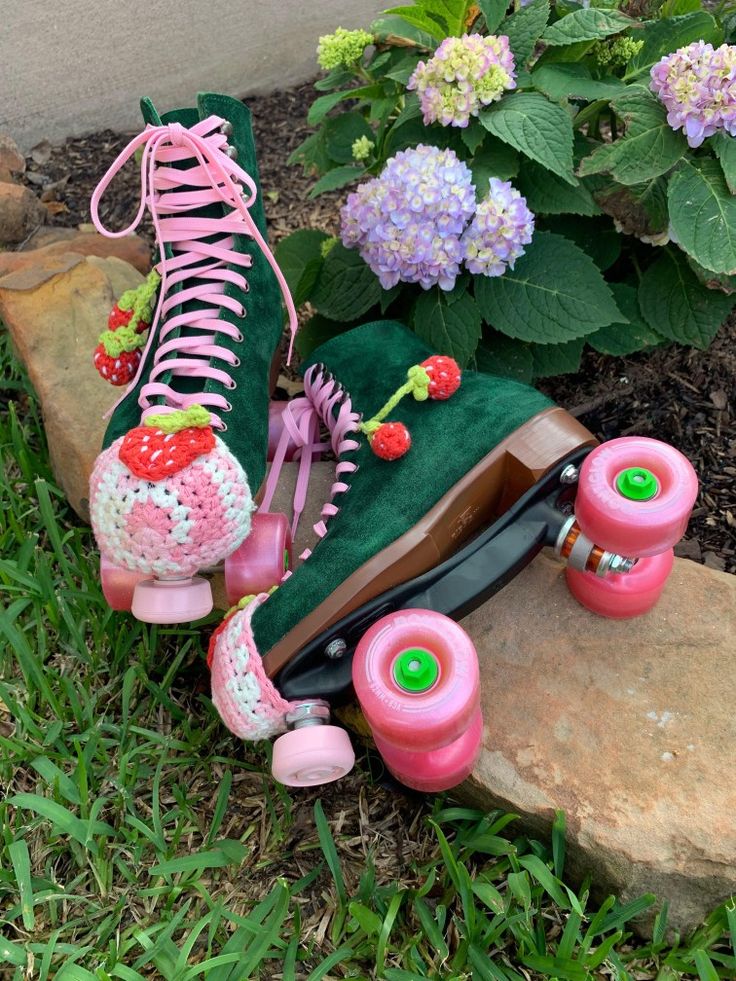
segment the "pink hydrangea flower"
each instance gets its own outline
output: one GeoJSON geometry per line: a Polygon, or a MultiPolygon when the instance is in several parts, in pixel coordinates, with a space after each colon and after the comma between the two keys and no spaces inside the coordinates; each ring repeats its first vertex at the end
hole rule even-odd
{"type": "Polygon", "coordinates": [[[471,172],[453,151],[419,144],[416,148],[401,151],[388,160],[380,176],[363,184],[349,196],[341,211],[341,238],[346,247],[358,248],[361,256],[377,276],[384,289],[389,289],[400,281],[420,284],[425,290],[437,284],[446,291],[453,288],[463,258],[462,235],[475,210],[475,196],[471,172]]]}
{"type": "Polygon", "coordinates": [[[497,178],[489,178],[489,193],[479,204],[474,218],[462,237],[465,265],[472,274],[492,277],[503,275],[509,267],[513,270],[516,259],[523,255],[525,250],[523,246],[531,242],[534,229],[534,215],[528,208],[525,199],[512,185],[497,178]]]}
{"type": "Polygon", "coordinates": [[[682,48],[660,60],[651,70],[651,88],[666,107],[668,124],[675,130],[683,130],[689,145],[694,148],[700,146],[706,138],[721,130],[736,137],[736,46],[724,44],[717,49],[701,40],[682,48]]]}
{"type": "Polygon", "coordinates": [[[408,90],[416,90],[419,96],[425,125],[438,122],[444,126],[467,127],[471,116],[477,116],[481,108],[499,99],[506,90],[515,89],[515,62],[506,36],[483,36],[478,33],[459,37],[448,37],[439,45],[429,62],[419,62],[407,85],[408,90]]]}

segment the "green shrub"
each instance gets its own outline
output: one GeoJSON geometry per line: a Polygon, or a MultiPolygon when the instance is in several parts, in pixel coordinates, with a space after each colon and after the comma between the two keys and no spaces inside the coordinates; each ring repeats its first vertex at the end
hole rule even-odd
{"type": "Polygon", "coordinates": [[[421,0],[386,11],[367,33],[341,31],[320,41],[319,59],[332,69],[314,85],[319,94],[307,114],[314,131],[291,156],[316,178],[312,196],[375,178],[399,151],[422,144],[450,150],[469,167],[479,201],[488,191],[490,177],[512,182],[536,217],[534,233],[522,256],[500,276],[474,275],[462,269],[451,290],[402,281],[385,290],[358,252],[316,230],[299,230],[281,243],[276,253],[299,304],[309,301],[316,313],[299,334],[301,353],[354,324],[385,315],[400,318],[439,349],[466,364],[526,379],[577,370],[585,343],[600,352],[623,355],[672,341],[706,349],[736,302],[736,139],[721,130],[694,150],[668,123],[666,108],[649,88],[651,67],[669,53],[700,39],[717,46],[730,38],[736,18],[728,12],[720,19],[693,0],[629,0],[621,6],[600,0],[585,8],[572,0],[537,0],[508,11],[505,0],[421,0]],[[464,34],[506,36],[515,61],[516,87],[480,109],[465,128],[425,121],[417,92],[406,88],[418,64],[429,60],[443,39],[464,34]]]}

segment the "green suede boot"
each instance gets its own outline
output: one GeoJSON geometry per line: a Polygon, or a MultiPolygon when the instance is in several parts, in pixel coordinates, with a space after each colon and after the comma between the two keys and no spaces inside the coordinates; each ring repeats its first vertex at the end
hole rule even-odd
{"type": "MultiPolygon", "coordinates": [[[[312,699],[302,705],[287,701],[278,690],[293,660],[330,627],[377,598],[431,571],[504,513],[560,461],[595,440],[582,426],[534,389],[508,379],[467,370],[454,391],[451,359],[439,358],[418,337],[396,322],[374,322],[352,330],[324,344],[304,367],[306,398],[328,430],[338,461],[333,496],[322,512],[324,520],[315,530],[321,536],[308,559],[268,597],[261,595],[225,620],[210,644],[213,700],[226,725],[244,739],[274,736],[288,725],[301,725],[323,718],[326,707],[316,699],[328,693],[311,689],[307,670],[298,698],[312,699]],[[384,428],[373,418],[388,403],[384,428]],[[403,386],[404,397],[398,403],[394,394],[403,386]],[[412,443],[406,451],[406,431],[412,443]]],[[[318,660],[340,659],[347,647],[339,636],[318,652],[318,660]]],[[[318,765],[307,782],[322,782],[330,778],[318,765]]],[[[291,734],[306,746],[304,731],[295,729],[291,734]]],[[[336,754],[346,760],[350,753],[338,746],[336,754]]],[[[348,664],[345,688],[351,683],[348,664]]]]}
{"type": "Polygon", "coordinates": [[[249,110],[237,100],[222,95],[201,94],[196,109],[176,110],[159,117],[150,100],[141,101],[146,129],[128,144],[100,183],[92,200],[92,217],[102,234],[128,234],[137,224],[146,205],[152,216],[157,238],[159,291],[151,306],[152,323],[139,363],[140,337],[130,325],[103,335],[108,365],[138,365],[130,387],[115,407],[91,480],[90,507],[93,526],[102,555],[103,587],[113,608],[129,608],[134,583],[133,614],[150,622],[177,622],[203,617],[213,606],[208,583],[194,574],[219,564],[242,544],[250,532],[254,497],[264,480],[268,440],[268,411],[272,365],[282,334],[281,292],[286,300],[294,333],[296,318],[286,284],[266,243],[265,218],[249,110]],[[123,232],[109,233],[97,218],[98,201],[115,173],[139,150],[143,152],[141,208],[133,224],[123,232]]]}

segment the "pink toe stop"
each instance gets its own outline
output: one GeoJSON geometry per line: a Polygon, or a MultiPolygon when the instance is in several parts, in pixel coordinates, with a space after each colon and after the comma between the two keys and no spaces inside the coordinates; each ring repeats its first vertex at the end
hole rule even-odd
{"type": "Polygon", "coordinates": [[[347,774],[353,768],[355,761],[354,751],[347,733],[344,729],[329,725],[314,725],[292,730],[280,736],[273,745],[272,772],[275,779],[286,786],[300,787],[313,786],[335,781],[347,774]]]}
{"type": "Polygon", "coordinates": [[[288,519],[281,513],[258,512],[253,515],[250,533],[236,550],[225,559],[225,581],[227,597],[230,604],[234,605],[244,596],[268,591],[279,584],[291,563],[292,542],[288,519]]]}
{"type": "Polygon", "coordinates": [[[132,612],[137,619],[143,622],[161,624],[185,623],[200,619],[210,613],[213,607],[213,602],[210,584],[207,580],[197,576],[187,579],[169,580],[149,579],[137,584],[133,595],[132,612]]]}

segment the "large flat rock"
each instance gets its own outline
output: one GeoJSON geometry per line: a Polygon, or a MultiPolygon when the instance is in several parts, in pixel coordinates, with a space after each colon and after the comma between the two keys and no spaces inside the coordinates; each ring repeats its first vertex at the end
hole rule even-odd
{"type": "Polygon", "coordinates": [[[561,564],[543,554],[503,591],[463,621],[479,651],[485,729],[484,748],[472,778],[462,789],[462,796],[485,807],[500,806],[520,814],[528,826],[541,833],[549,832],[557,808],[567,813],[569,866],[580,880],[591,871],[596,888],[629,899],[648,891],[670,901],[669,924],[682,930],[698,924],[709,911],[736,891],[736,800],[732,756],[736,738],[736,578],[679,558],[656,610],[633,621],[608,621],[581,608],[568,592],[561,564]]]}
{"type": "Polygon", "coordinates": [[[10,332],[16,351],[23,362],[40,400],[54,473],[73,507],[81,517],[88,520],[88,482],[92,464],[101,444],[105,426],[103,416],[119,393],[97,374],[92,359],[99,334],[106,329],[107,315],[120,294],[142,282],[142,275],[128,263],[114,256],[104,258],[72,252],[48,252],[38,257],[36,262],[16,267],[0,278],[0,317],[10,332]]]}

